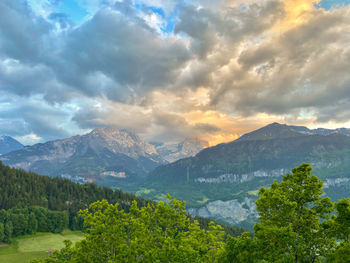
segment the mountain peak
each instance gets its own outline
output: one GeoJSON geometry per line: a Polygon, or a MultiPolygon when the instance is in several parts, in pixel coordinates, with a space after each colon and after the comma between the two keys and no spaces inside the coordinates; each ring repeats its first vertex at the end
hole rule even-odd
{"type": "Polygon", "coordinates": [[[238,139],[237,141],[250,140],[265,140],[269,139],[286,138],[292,137],[301,136],[302,134],[294,129],[285,124],[281,124],[276,122],[274,122],[252,132],[245,134],[238,139]]]}
{"type": "Polygon", "coordinates": [[[128,155],[132,157],[151,155],[158,155],[154,147],[143,140],[139,136],[132,132],[125,129],[111,127],[105,128],[96,128],[89,133],[84,136],[89,139],[93,145],[93,147],[103,147],[108,148],[114,152],[121,152],[128,155]]]}
{"type": "Polygon", "coordinates": [[[205,141],[200,140],[196,139],[186,138],[186,139],[179,143],[171,144],[158,144],[158,146],[156,146],[157,151],[163,159],[167,160],[169,162],[174,162],[180,159],[194,156],[202,150],[206,146],[209,144],[205,141]]]}
{"type": "Polygon", "coordinates": [[[274,123],[271,123],[261,128],[261,129],[266,128],[286,128],[290,127],[286,124],[282,124],[277,122],[272,122],[274,123]]]}
{"type": "Polygon", "coordinates": [[[12,166],[52,176],[63,175],[67,174],[77,176],[99,178],[103,172],[126,172],[128,176],[133,175],[143,176],[158,165],[166,163],[159,155],[153,146],[147,143],[134,133],[123,129],[113,128],[96,128],[89,133],[59,140],[52,141],[27,147],[19,151],[2,155],[0,159],[12,166]]]}
{"type": "Polygon", "coordinates": [[[0,154],[5,154],[12,151],[18,150],[23,148],[23,145],[19,142],[13,138],[9,136],[0,136],[0,154]]]}

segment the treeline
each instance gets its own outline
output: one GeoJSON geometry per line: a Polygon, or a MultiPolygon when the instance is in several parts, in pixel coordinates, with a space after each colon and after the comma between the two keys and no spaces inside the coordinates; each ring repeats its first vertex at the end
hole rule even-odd
{"type": "Polygon", "coordinates": [[[350,199],[344,199],[334,203],[329,198],[324,196],[322,180],[311,174],[312,167],[308,164],[303,164],[284,176],[281,184],[276,181],[268,188],[261,188],[256,203],[259,214],[259,221],[254,227],[254,234],[247,232],[238,237],[228,236],[225,240],[223,228],[212,221],[206,229],[200,228],[198,221],[187,218],[184,203],[173,199],[168,203],[150,204],[139,209],[135,201],[128,212],[118,209],[118,205],[109,204],[106,200],[95,202],[79,213],[83,217],[86,230],[85,238],[73,246],[68,240],[64,249],[54,252],[52,256],[42,260],[32,261],[45,263],[60,262],[58,263],[132,262],[144,263],[155,262],[184,263],[277,263],[350,263],[350,199]]]}
{"type": "Polygon", "coordinates": [[[10,242],[11,238],[27,234],[32,234],[38,232],[45,232],[60,233],[65,229],[69,227],[69,216],[67,211],[52,211],[45,208],[35,206],[37,207],[16,208],[5,210],[4,209],[0,210],[0,241],[6,242],[10,242]]]}
{"type": "MultiPolygon", "coordinates": [[[[82,184],[74,183],[67,179],[55,178],[48,177],[25,171],[21,169],[15,169],[5,165],[0,162],[0,210],[2,211],[0,215],[0,235],[3,233],[1,240],[9,241],[10,237],[37,232],[50,232],[57,233],[63,226],[59,223],[54,223],[55,218],[61,222],[61,216],[65,218],[65,227],[74,230],[83,230],[83,219],[78,215],[78,211],[88,208],[91,203],[101,200],[106,200],[112,204],[119,203],[118,209],[128,212],[133,201],[136,201],[139,207],[143,207],[150,203],[154,202],[120,190],[115,190],[105,187],[100,187],[95,184],[82,184]],[[21,218],[26,226],[19,231],[15,230],[11,233],[10,229],[17,229],[18,218],[21,218]],[[42,214],[46,214],[46,221],[49,227],[44,227],[43,219],[38,211],[42,214]],[[34,222],[38,222],[38,229],[34,222]]],[[[241,234],[244,230],[236,227],[224,226],[226,233],[235,236],[241,234]]],[[[198,218],[201,228],[207,228],[210,220],[203,218],[198,218]]]]}
{"type": "Polygon", "coordinates": [[[131,194],[122,192],[121,190],[114,190],[104,187],[99,187],[94,184],[82,184],[74,183],[67,179],[55,178],[48,177],[25,171],[21,169],[15,169],[5,165],[0,162],[0,209],[25,208],[33,206],[39,206],[54,211],[67,211],[69,221],[68,225],[70,229],[75,230],[82,229],[83,225],[77,214],[79,210],[87,208],[93,202],[104,199],[111,203],[120,203],[120,209],[128,211],[133,200],[137,201],[140,207],[146,205],[149,201],[131,194]]]}

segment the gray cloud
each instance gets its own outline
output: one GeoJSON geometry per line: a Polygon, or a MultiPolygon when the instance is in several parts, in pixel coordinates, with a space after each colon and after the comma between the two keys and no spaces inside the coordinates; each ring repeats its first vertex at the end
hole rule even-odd
{"type": "Polygon", "coordinates": [[[73,86],[90,96],[99,96],[101,93],[107,95],[111,99],[117,101],[123,101],[123,97],[138,95],[143,95],[152,89],[166,86],[175,80],[178,71],[189,58],[189,53],[181,41],[162,40],[154,33],[129,21],[118,12],[108,9],[104,9],[97,13],[94,18],[70,34],[61,55],[65,63],[60,65],[59,71],[63,81],[70,86],[73,86]],[[90,75],[93,79],[96,74],[110,80],[112,85],[103,89],[96,89],[95,83],[91,83],[90,75]]]}
{"type": "Polygon", "coordinates": [[[199,134],[208,133],[206,134],[211,133],[216,133],[222,130],[218,127],[217,126],[205,123],[198,123],[194,125],[194,129],[195,127],[196,131],[197,129],[199,134]]]}
{"type": "Polygon", "coordinates": [[[4,0],[0,2],[0,57],[9,57],[20,60],[27,63],[34,63],[38,62],[46,49],[45,37],[51,31],[52,25],[42,18],[35,15],[30,8],[26,1],[12,0],[4,0]]]}
{"type": "MultiPolygon", "coordinates": [[[[212,91],[212,104],[246,116],[262,112],[274,114],[284,114],[293,113],[297,110],[306,109],[313,110],[317,113],[345,98],[349,98],[349,76],[346,72],[349,65],[349,36],[340,29],[350,26],[349,7],[332,12],[326,12],[322,10],[314,11],[313,15],[308,22],[285,31],[281,36],[272,39],[262,40],[261,44],[251,46],[240,52],[237,60],[238,64],[232,67],[230,74],[219,83],[212,91]]],[[[333,118],[319,118],[319,121],[327,121],[333,118]]],[[[338,111],[341,112],[345,109],[339,104],[338,111]]]]}
{"type": "Polygon", "coordinates": [[[49,105],[39,98],[32,100],[21,99],[20,97],[14,97],[4,93],[1,93],[2,98],[6,98],[2,104],[0,101],[0,134],[7,134],[13,136],[22,136],[33,133],[48,140],[66,137],[72,135],[71,131],[64,130],[65,122],[70,119],[69,112],[65,111],[61,108],[56,108],[49,105]]]}

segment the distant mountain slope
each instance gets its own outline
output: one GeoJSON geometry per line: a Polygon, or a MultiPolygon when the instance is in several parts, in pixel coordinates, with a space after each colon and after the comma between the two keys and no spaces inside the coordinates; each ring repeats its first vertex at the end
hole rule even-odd
{"type": "Polygon", "coordinates": [[[22,144],[13,138],[9,136],[0,136],[0,155],[3,154],[9,153],[9,152],[21,149],[24,147],[22,144]]]}
{"type": "Polygon", "coordinates": [[[173,162],[178,160],[181,159],[194,156],[203,149],[208,146],[208,142],[196,140],[194,139],[187,139],[177,144],[164,144],[156,145],[156,149],[160,156],[164,159],[169,162],[173,162]]]}
{"type": "Polygon", "coordinates": [[[88,178],[93,180],[102,176],[111,176],[123,178],[127,177],[143,176],[160,164],[166,163],[158,154],[153,146],[144,141],[133,133],[122,129],[107,128],[105,129],[96,129],[89,133],[81,136],[75,136],[67,139],[52,141],[31,146],[27,146],[20,150],[3,155],[0,159],[5,163],[13,167],[20,168],[42,174],[53,176],[63,176],[74,180],[88,178]]]}
{"type": "Polygon", "coordinates": [[[350,136],[350,129],[348,128],[327,129],[326,128],[308,129],[307,127],[301,126],[287,126],[290,128],[296,131],[307,134],[328,135],[337,133],[345,135],[350,136]]]}
{"type": "Polygon", "coordinates": [[[284,124],[274,123],[271,124],[266,126],[252,132],[245,134],[236,140],[237,141],[245,141],[268,140],[280,138],[279,139],[287,138],[298,137],[303,135],[298,128],[293,128],[284,124]]]}
{"type": "Polygon", "coordinates": [[[326,192],[334,198],[342,197],[344,193],[350,189],[350,137],[338,130],[329,130],[321,136],[319,130],[312,130],[302,127],[289,126],[274,123],[245,135],[237,140],[205,149],[200,152],[194,157],[182,159],[176,162],[158,167],[150,174],[144,188],[148,189],[143,196],[150,198],[158,198],[168,192],[177,198],[186,200],[189,206],[194,208],[193,213],[198,213],[203,216],[209,216],[232,223],[236,223],[249,220],[250,216],[255,217],[255,212],[253,201],[260,186],[268,186],[275,179],[281,179],[280,175],[288,172],[291,168],[299,165],[303,162],[308,162],[312,164],[316,175],[320,176],[325,182],[326,192]]]}
{"type": "Polygon", "coordinates": [[[246,134],[231,143],[221,144],[203,150],[194,157],[180,160],[174,163],[158,167],[150,174],[159,178],[159,180],[176,180],[182,179],[187,180],[187,175],[193,180],[200,178],[210,178],[225,174],[243,174],[261,170],[292,168],[302,162],[311,162],[318,167],[327,166],[329,162],[336,164],[335,160],[330,160],[326,158],[333,152],[340,152],[350,150],[350,137],[339,133],[333,133],[329,135],[307,134],[297,132],[286,125],[282,125],[274,123],[251,133],[246,134]]]}

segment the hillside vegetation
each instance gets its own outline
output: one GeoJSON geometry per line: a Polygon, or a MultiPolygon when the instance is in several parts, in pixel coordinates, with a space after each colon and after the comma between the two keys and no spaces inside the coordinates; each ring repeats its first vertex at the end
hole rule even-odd
{"type": "Polygon", "coordinates": [[[282,262],[350,262],[350,199],[343,199],[336,203],[332,203],[329,197],[324,197],[322,188],[323,184],[319,178],[311,174],[312,167],[304,163],[282,177],[282,183],[275,181],[270,188],[260,188],[259,197],[256,203],[259,214],[259,222],[254,227],[255,232],[253,236],[249,233],[245,233],[236,238],[229,236],[225,241],[223,229],[218,225],[211,223],[208,229],[201,229],[196,221],[191,221],[186,215],[184,203],[170,198],[169,203],[160,202],[159,204],[149,203],[146,207],[138,208],[136,200],[132,205],[129,212],[119,210],[117,205],[110,204],[106,201],[98,201],[79,213],[83,217],[86,230],[85,239],[73,245],[68,241],[65,248],[42,260],[37,260],[32,262],[79,262],[83,263],[108,262],[191,262],[195,263],[218,262],[222,263],[237,262],[245,263],[282,262]]]}
{"type": "MultiPolygon", "coordinates": [[[[74,183],[66,179],[54,178],[24,171],[25,170],[11,168],[0,163],[0,241],[10,242],[12,237],[39,232],[46,232],[59,233],[64,229],[79,230],[83,229],[83,222],[82,218],[78,216],[78,212],[82,209],[88,208],[90,204],[99,200],[106,200],[112,204],[119,203],[118,209],[128,212],[133,201],[136,201],[139,207],[143,207],[154,202],[136,196],[132,194],[125,193],[120,190],[115,190],[105,187],[100,187],[94,184],[82,184],[74,183]]],[[[232,235],[237,235],[241,233],[242,229],[232,227],[224,226],[226,232],[232,235]]],[[[202,218],[197,218],[203,228],[208,227],[210,220],[202,218]]]]}

